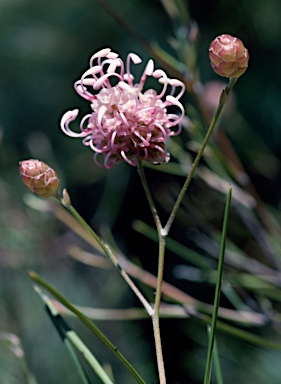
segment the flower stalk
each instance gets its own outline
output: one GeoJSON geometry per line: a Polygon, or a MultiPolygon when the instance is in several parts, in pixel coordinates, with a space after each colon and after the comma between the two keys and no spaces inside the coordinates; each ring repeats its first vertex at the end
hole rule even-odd
{"type": "Polygon", "coordinates": [[[118,269],[120,273],[123,278],[139,299],[151,317],[153,310],[151,306],[137,287],[131,279],[126,272],[120,265],[117,259],[112,250],[97,234],[86,222],[72,205],[69,195],[65,189],[63,192],[63,198],[57,196],[57,198],[62,205],[71,213],[87,232],[93,237],[104,252],[106,256],[110,259],[114,266],[118,269]]]}
{"type": "Polygon", "coordinates": [[[182,188],[180,192],[173,208],[165,226],[162,233],[166,236],[168,235],[181,203],[188,188],[205,149],[212,134],[218,120],[222,112],[223,108],[232,89],[238,78],[233,78],[229,80],[229,85],[223,90],[221,94],[220,101],[215,114],[212,120],[205,137],[198,153],[194,161],[190,171],[182,188]]]}
{"type": "Polygon", "coordinates": [[[150,191],[147,181],[142,163],[139,160],[138,166],[138,170],[145,193],[153,216],[155,222],[156,228],[158,234],[159,248],[158,261],[157,284],[156,289],[154,306],[152,316],[153,329],[157,361],[160,384],[165,384],[166,380],[162,347],[160,329],[159,319],[161,299],[161,293],[163,278],[164,265],[165,243],[165,238],[162,233],[163,229],[150,191]]]}
{"type": "Polygon", "coordinates": [[[154,312],[152,316],[155,342],[157,359],[160,384],[166,384],[165,372],[161,340],[159,318],[159,314],[161,299],[161,289],[163,280],[165,245],[165,239],[168,235],[182,200],[193,177],[201,158],[215,127],[218,120],[222,112],[223,108],[232,89],[238,78],[231,78],[229,84],[222,92],[217,110],[207,132],[200,149],[195,159],[191,169],[181,190],[165,226],[163,229],[159,219],[145,176],[142,164],[139,161],[139,172],[141,179],[156,225],[159,242],[159,251],[157,280],[157,284],[154,307],[154,312]]]}
{"type": "Polygon", "coordinates": [[[154,338],[155,340],[156,352],[158,368],[160,384],[165,384],[166,380],[164,362],[162,347],[159,320],[162,289],[163,277],[164,266],[165,246],[165,237],[159,232],[159,252],[158,261],[157,284],[156,292],[155,296],[154,311],[152,318],[153,322],[154,338]]]}
{"type": "MultiPolygon", "coordinates": [[[[156,289],[154,306],[149,303],[119,263],[111,248],[105,243],[80,215],[72,205],[68,192],[65,188],[61,197],[58,193],[59,181],[54,170],[39,160],[30,160],[20,163],[19,169],[22,180],[29,190],[42,197],[55,197],[95,240],[139,299],[152,320],[158,369],[160,384],[166,384],[166,380],[159,321],[165,256],[166,240],[179,208],[231,91],[238,78],[246,71],[248,64],[248,51],[240,40],[229,35],[221,35],[210,44],[209,54],[212,67],[216,73],[229,78],[229,85],[222,91],[218,107],[207,131],[200,149],[195,158],[189,173],[171,211],[165,226],[162,226],[152,195],[147,182],[143,166],[143,161],[156,165],[169,162],[170,156],[166,148],[167,139],[180,133],[182,120],[185,114],[184,109],[179,100],[185,91],[184,82],[169,78],[163,70],[154,68],[154,62],[149,59],[138,83],[131,72],[131,64],[140,64],[142,60],[137,54],[130,53],[124,63],[116,53],[107,48],[100,50],[91,57],[89,68],[75,84],[75,91],[90,103],[91,111],[81,119],[79,132],[72,131],[69,126],[78,116],[78,109],[67,111],[61,119],[61,129],[67,135],[73,138],[82,138],[82,143],[93,151],[96,164],[107,169],[124,161],[133,166],[137,166],[140,177],[154,220],[158,236],[158,264],[156,289]],[[144,89],[148,77],[155,79],[161,85],[159,93],[152,89],[144,89]],[[179,113],[174,113],[175,108],[179,113]]],[[[219,304],[219,298],[228,213],[231,195],[230,190],[224,224],[219,269],[219,276],[216,291],[212,326],[204,384],[209,384],[210,379],[215,330],[219,304]]],[[[47,289],[75,314],[91,329],[100,334],[77,309],[69,304],[66,299],[35,274],[31,273],[32,279],[47,289]]],[[[139,382],[144,382],[127,362],[124,363],[139,382]]],[[[111,349],[111,344],[105,341],[111,349]]]]}

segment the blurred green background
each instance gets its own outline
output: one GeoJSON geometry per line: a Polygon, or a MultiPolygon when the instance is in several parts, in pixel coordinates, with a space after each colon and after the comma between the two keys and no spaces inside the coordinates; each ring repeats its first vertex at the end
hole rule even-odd
{"type": "MultiPolygon", "coordinates": [[[[67,186],[74,204],[85,219],[99,231],[110,228],[120,249],[151,272],[156,273],[156,245],[132,228],[133,220],[153,224],[136,170],[123,163],[106,172],[93,164],[91,151],[82,144],[63,135],[59,127],[61,115],[69,109],[79,108],[82,116],[90,108],[74,91],[73,84],[87,68],[90,55],[104,47],[110,47],[124,58],[129,52],[136,52],[146,62],[150,56],[141,40],[130,34],[96,1],[54,0],[43,2],[32,0],[0,0],[0,253],[0,332],[13,332],[21,338],[28,365],[40,384],[77,383],[77,378],[62,344],[33,290],[27,271],[35,270],[59,289],[75,304],[106,308],[128,308],[140,305],[115,271],[90,268],[70,258],[66,247],[74,243],[89,251],[91,249],[52,214],[52,206],[37,201],[22,186],[17,170],[18,162],[28,158],[40,158],[58,171],[63,187],[67,186]]],[[[281,3],[277,0],[257,1],[194,1],[182,1],[190,11],[190,19],[197,22],[199,33],[195,45],[197,86],[201,89],[212,80],[221,80],[211,70],[208,57],[208,46],[214,37],[222,33],[230,33],[242,39],[250,54],[249,69],[235,87],[235,113],[228,119],[223,119],[222,124],[244,168],[267,210],[273,212],[279,226],[281,138],[280,75],[281,59],[280,38],[281,3]]],[[[207,343],[206,326],[193,319],[177,320],[164,319],[162,325],[163,344],[168,384],[202,382],[207,343]]],[[[203,235],[221,227],[224,196],[207,185],[202,177],[195,181],[171,236],[207,257],[210,248],[198,247],[203,235]]],[[[233,382],[280,383],[280,353],[255,347],[219,333],[219,341],[225,383],[233,382]]],[[[110,321],[98,322],[100,327],[145,377],[148,383],[157,383],[157,378],[151,325],[149,319],[133,322],[110,321]]],[[[171,38],[180,25],[174,24],[159,0],[121,0],[111,3],[128,23],[146,40],[175,55],[171,38]]],[[[168,250],[165,279],[196,298],[212,303],[213,283],[193,281],[184,275],[184,269],[174,269],[186,263],[168,250]]],[[[180,172],[168,173],[148,170],[148,177],[161,213],[165,219],[172,197],[184,180],[180,172]]],[[[257,240],[257,228],[252,234],[236,211],[233,215],[232,239],[246,254],[266,265],[273,266],[257,240]]],[[[73,318],[70,322],[101,361],[110,363],[117,383],[131,383],[132,379],[116,359],[73,318]]],[[[24,382],[18,361],[0,339],[0,383],[11,384],[24,382]]],[[[279,305],[258,293],[237,288],[240,297],[259,311],[266,308],[279,313],[279,305]]],[[[191,133],[184,131],[182,140],[176,142],[189,152],[187,164],[194,154],[195,144],[201,140],[202,131],[195,132],[194,124],[191,133]]],[[[279,341],[280,324],[271,324],[269,315],[268,323],[253,332],[279,341]]],[[[193,97],[187,93],[184,100],[193,122],[198,118],[193,97]]],[[[208,169],[222,171],[222,164],[207,157],[203,162],[208,169]]],[[[259,218],[263,237],[269,233],[259,218]]],[[[180,164],[176,154],[172,147],[173,163],[180,164]]],[[[233,307],[224,296],[223,305],[233,307]]],[[[153,301],[153,291],[147,293],[153,301]]],[[[281,255],[277,254],[277,268],[281,255]]]]}

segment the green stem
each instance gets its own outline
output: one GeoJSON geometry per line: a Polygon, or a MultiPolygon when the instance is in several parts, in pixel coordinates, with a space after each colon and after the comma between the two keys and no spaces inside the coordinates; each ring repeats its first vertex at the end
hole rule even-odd
{"type": "Polygon", "coordinates": [[[164,263],[165,249],[165,237],[162,232],[163,230],[156,208],[147,182],[143,166],[141,160],[138,163],[138,170],[144,190],[155,222],[158,235],[159,245],[158,267],[156,292],[155,296],[154,311],[152,315],[154,337],[158,369],[160,384],[165,384],[166,380],[162,347],[160,330],[159,317],[160,308],[161,300],[161,293],[163,278],[164,263]]]}
{"type": "Polygon", "coordinates": [[[31,271],[29,275],[33,281],[34,281],[38,284],[43,287],[55,297],[67,308],[77,316],[85,325],[89,329],[111,350],[124,365],[130,372],[134,377],[139,384],[145,384],[145,382],[135,369],[117,348],[110,341],[93,322],[67,300],[64,296],[37,274],[35,272],[31,271]]]}
{"type": "MultiPolygon", "coordinates": [[[[126,272],[120,265],[116,257],[109,246],[105,243],[87,223],[81,216],[73,206],[71,205],[69,196],[67,194],[67,200],[64,196],[63,200],[59,195],[57,198],[62,205],[69,211],[89,234],[93,237],[104,252],[106,256],[110,259],[114,266],[118,269],[120,273],[123,278],[139,299],[150,316],[152,315],[153,311],[152,307],[131,279],[126,272]],[[69,202],[66,204],[65,202],[69,202]]],[[[66,195],[66,190],[64,190],[64,195],[66,195]]]]}
{"type": "Polygon", "coordinates": [[[141,161],[138,161],[138,172],[140,176],[143,187],[149,204],[155,223],[158,234],[160,234],[162,230],[162,226],[156,209],[147,181],[144,170],[143,165],[141,161]]]}
{"type": "Polygon", "coordinates": [[[231,200],[232,189],[231,185],[230,185],[227,197],[226,205],[225,209],[223,225],[220,252],[218,266],[218,273],[216,286],[215,293],[213,312],[212,316],[210,338],[209,337],[208,349],[206,367],[205,371],[204,384],[209,384],[210,382],[212,363],[213,350],[214,346],[215,338],[216,327],[218,314],[220,297],[221,289],[223,268],[225,248],[227,233],[228,221],[229,215],[229,211],[231,200]]]}
{"type": "Polygon", "coordinates": [[[212,120],[201,147],[195,159],[191,169],[183,186],[179,194],[171,213],[165,226],[162,232],[167,236],[169,232],[175,218],[180,205],[188,187],[194,175],[196,169],[199,163],[208,142],[210,138],[218,120],[229,95],[233,87],[237,80],[237,78],[230,79],[228,87],[223,90],[221,95],[219,104],[215,114],[212,120]]]}
{"type": "Polygon", "coordinates": [[[161,296],[163,277],[164,264],[165,248],[165,237],[159,233],[159,254],[158,263],[157,284],[155,297],[154,312],[152,317],[153,321],[153,326],[155,343],[157,360],[160,384],[165,384],[166,380],[164,362],[163,356],[161,339],[160,330],[159,317],[161,300],[161,296]]]}

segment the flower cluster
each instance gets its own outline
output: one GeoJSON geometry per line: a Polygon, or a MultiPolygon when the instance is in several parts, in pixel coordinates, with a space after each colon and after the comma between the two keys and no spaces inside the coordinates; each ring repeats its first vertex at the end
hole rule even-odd
{"type": "Polygon", "coordinates": [[[80,132],[73,132],[69,127],[70,122],[76,119],[78,113],[77,109],[65,113],[61,121],[61,127],[64,133],[71,137],[78,138],[83,138],[83,144],[90,147],[94,152],[94,161],[99,165],[106,168],[110,168],[115,164],[125,161],[135,167],[140,159],[153,164],[160,164],[169,161],[169,155],[164,146],[168,137],[179,134],[181,127],[180,122],[184,115],[184,109],[179,100],[185,89],[184,84],[176,79],[170,79],[162,69],[154,69],[153,61],[149,60],[138,83],[135,83],[130,69],[131,63],[138,64],[142,61],[136,54],[130,53],[127,57],[126,64],[119,58],[117,54],[106,48],[94,54],[90,60],[90,67],[75,84],[75,88],[78,94],[90,102],[92,111],[81,119],[80,132]],[[158,94],[154,89],[142,90],[148,76],[158,80],[161,85],[161,90],[158,94]],[[178,107],[180,115],[167,111],[170,106],[178,107]],[[102,163],[97,159],[101,155],[102,163]]]}

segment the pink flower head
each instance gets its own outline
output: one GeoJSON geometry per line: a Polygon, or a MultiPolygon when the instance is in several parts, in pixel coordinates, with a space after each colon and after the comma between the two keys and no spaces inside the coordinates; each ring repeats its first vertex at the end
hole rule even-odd
{"type": "Polygon", "coordinates": [[[65,113],[61,121],[61,127],[64,133],[71,137],[78,138],[83,138],[83,144],[90,147],[94,152],[94,161],[99,165],[106,168],[110,168],[115,164],[125,161],[135,167],[140,159],[153,164],[160,164],[169,161],[169,154],[166,150],[165,144],[168,137],[179,134],[181,129],[180,123],[184,115],[184,109],[179,100],[185,89],[184,85],[181,81],[174,79],[169,79],[164,71],[159,69],[155,70],[153,61],[149,60],[140,79],[139,83],[134,83],[134,79],[130,69],[131,62],[138,65],[142,60],[136,54],[131,53],[127,56],[126,65],[116,54],[108,48],[100,50],[90,58],[90,67],[75,84],[76,92],[91,103],[92,112],[83,117],[80,124],[80,133],[74,132],[69,128],[70,122],[76,119],[78,113],[77,109],[65,113]],[[143,90],[147,77],[151,77],[157,79],[163,89],[158,93],[153,89],[143,90]],[[170,106],[179,108],[180,115],[167,111],[170,106]],[[98,156],[102,156],[102,165],[98,160],[98,156]]]}

